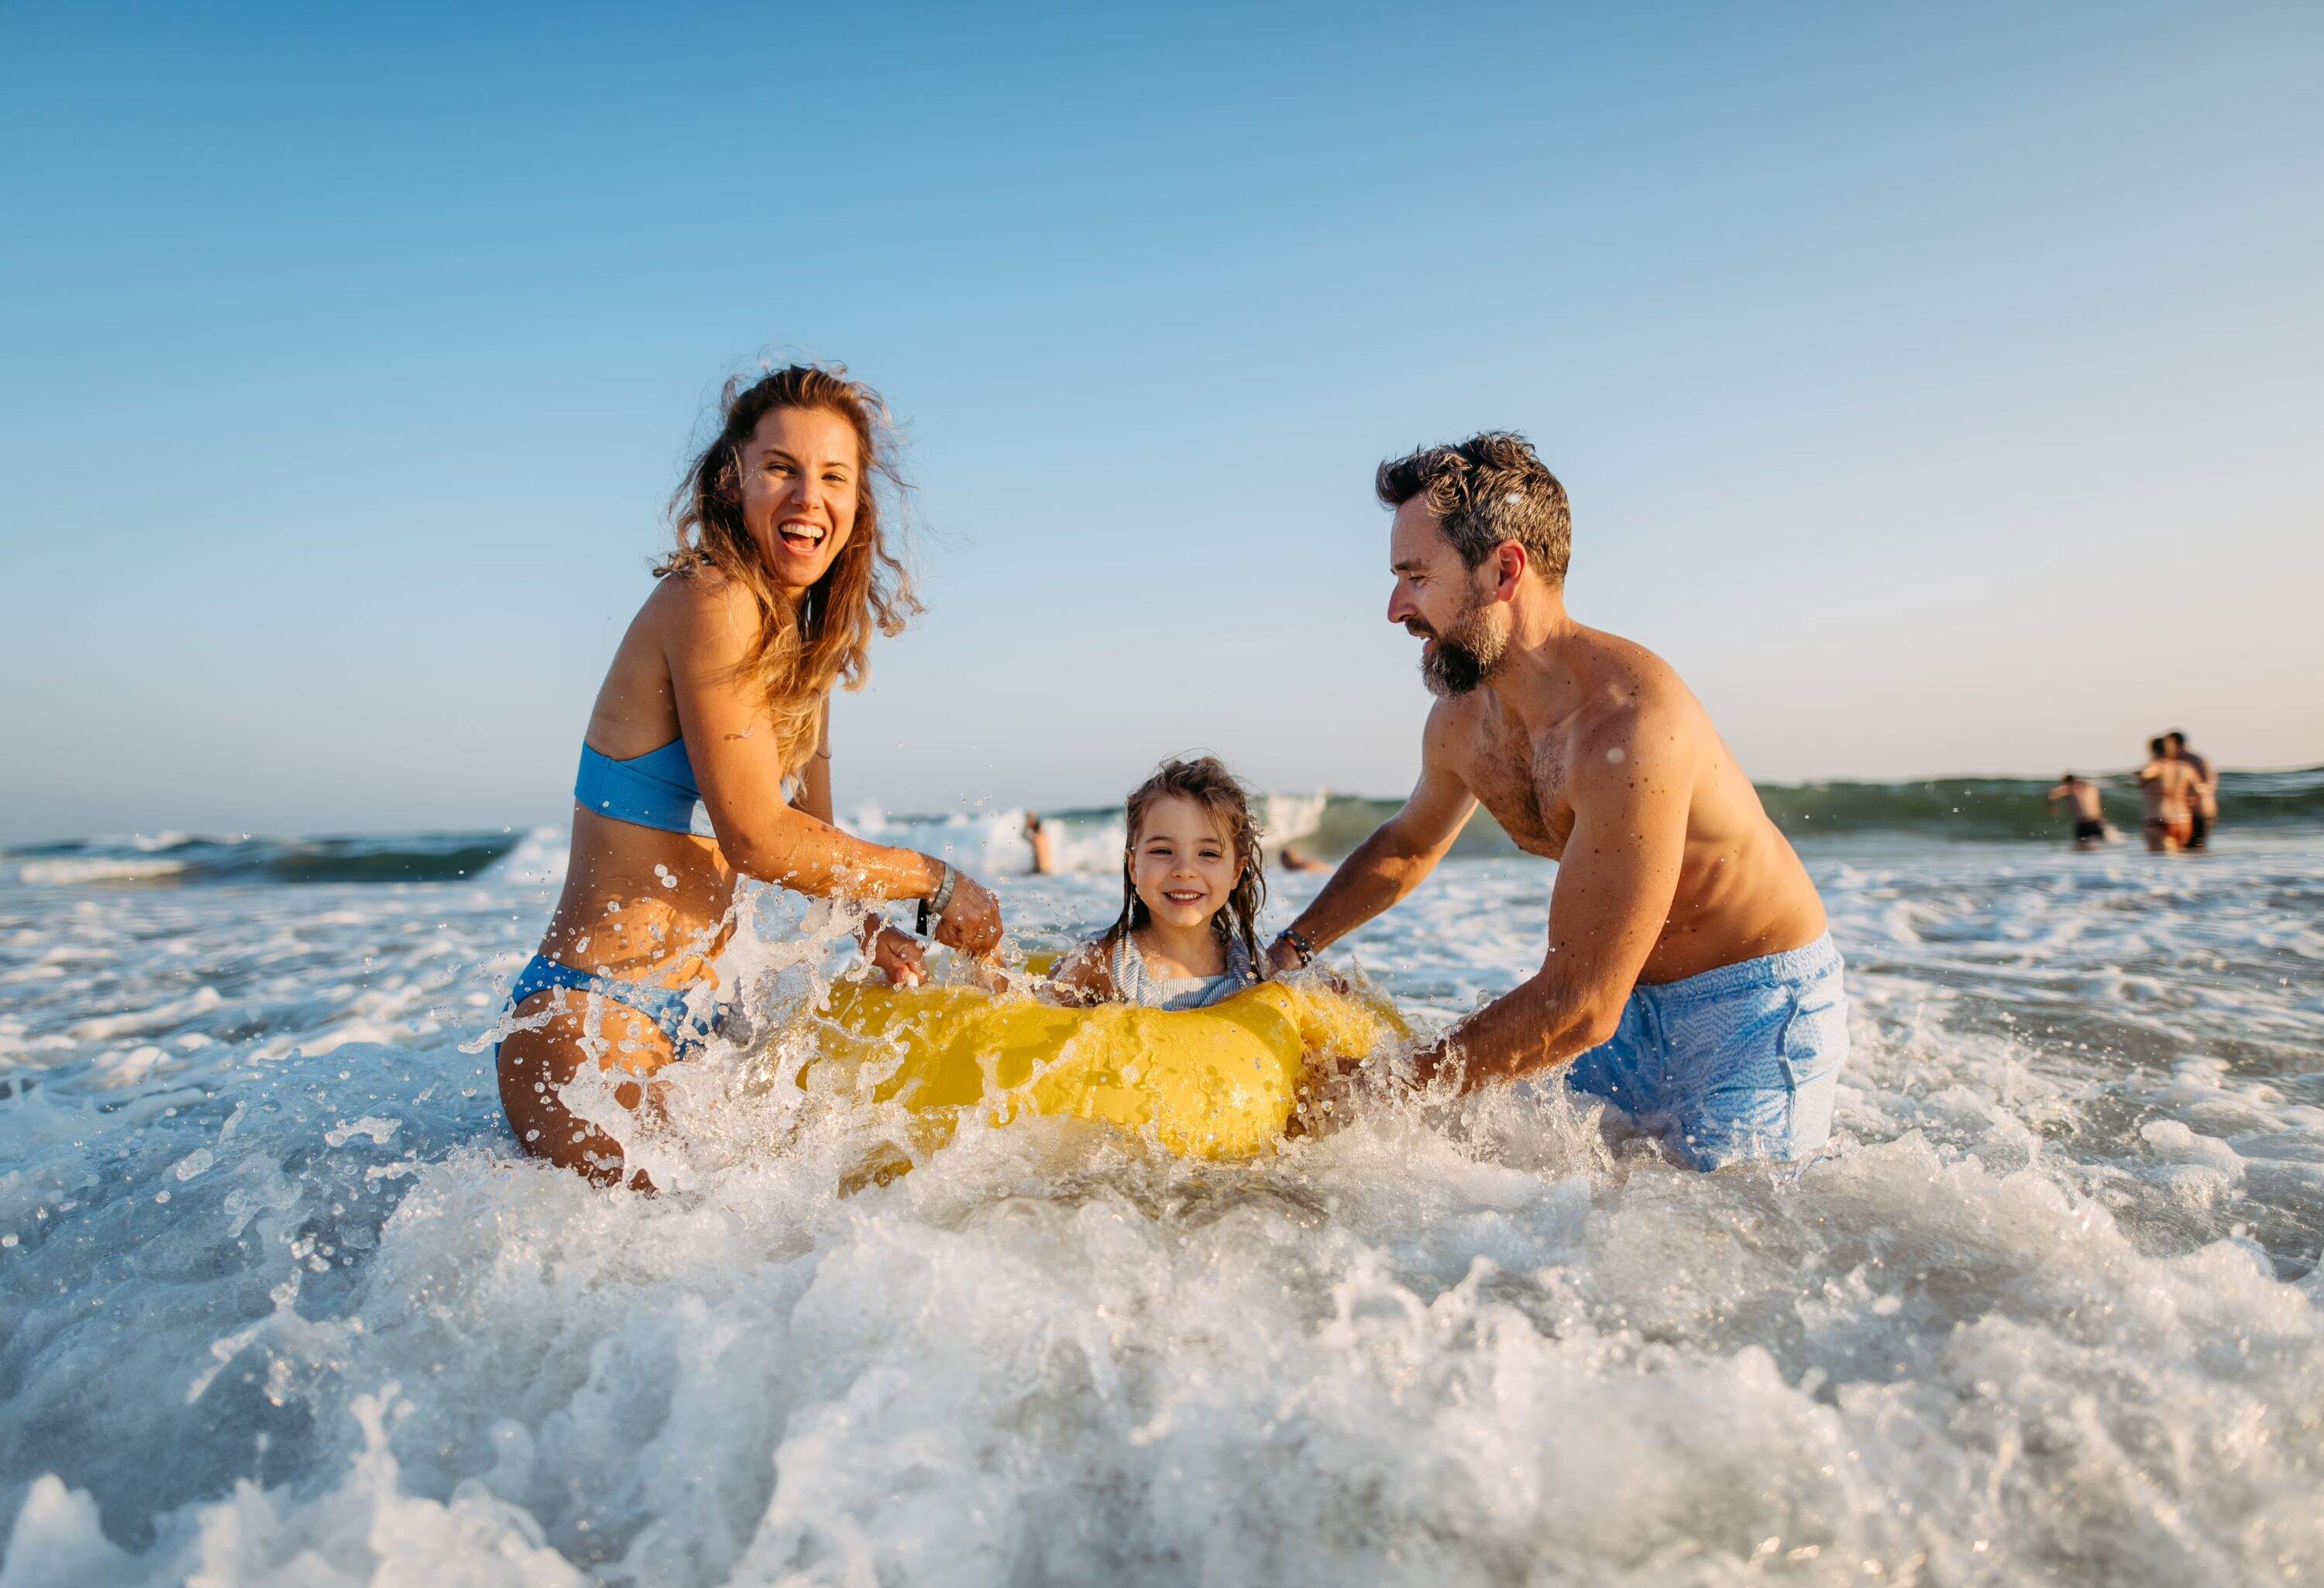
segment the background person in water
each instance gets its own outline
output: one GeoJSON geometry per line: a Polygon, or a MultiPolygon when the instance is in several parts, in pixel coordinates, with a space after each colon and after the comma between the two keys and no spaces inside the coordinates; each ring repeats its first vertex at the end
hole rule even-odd
{"type": "Polygon", "coordinates": [[[2107,827],[2104,819],[2101,791],[2098,784],[2070,771],[2044,796],[2052,808],[2063,801],[2070,801],[2074,814],[2073,843],[2077,849],[2086,850],[2102,847],[2107,840],[2107,827]]]}
{"type": "Polygon", "coordinates": [[[1333,869],[1329,863],[1311,856],[1296,844],[1286,842],[1277,854],[1277,863],[1283,870],[1300,872],[1328,872],[1333,869]]]}
{"type": "Polygon", "coordinates": [[[1375,489],[1392,509],[1390,619],[1424,639],[1423,678],[1439,699],[1425,727],[1420,780],[1406,804],[1352,853],[1270,952],[1277,968],[1290,969],[1407,895],[1439,863],[1481,801],[1520,847],[1560,862],[1550,909],[1548,950],[1537,974],[1459,1023],[1418,1065],[1424,1083],[1446,1071],[1470,1088],[1567,1069],[1572,1085],[1615,1103],[1700,1168],[1748,1157],[1798,1158],[1823,1143],[1848,1038],[1840,966],[1817,891],[1696,699],[1667,664],[1640,645],[1576,623],[1564,606],[1571,522],[1564,491],[1520,436],[1490,432],[1382,465],[1375,489]]]}
{"type": "Polygon", "coordinates": [[[2191,767],[2198,781],[2190,802],[2190,828],[2186,847],[2192,852],[2209,849],[2209,839],[2218,815],[2218,775],[2206,758],[2191,751],[2182,732],[2174,730],[2163,736],[2170,754],[2191,767]]]}
{"type": "Polygon", "coordinates": [[[1028,811],[1023,818],[1022,832],[1028,845],[1030,870],[1033,874],[1045,875],[1054,873],[1055,868],[1054,841],[1038,813],[1028,811]]]}
{"type": "MultiPolygon", "coordinates": [[[[617,649],[585,734],[567,882],[538,955],[512,989],[514,1026],[498,1048],[500,1091],[510,1122],[529,1151],[600,1178],[622,1178],[622,1149],[613,1137],[575,1116],[558,1094],[587,1065],[628,1072],[613,1100],[634,1110],[659,1068],[699,1045],[705,999],[739,881],[747,875],[814,895],[872,901],[927,897],[942,904],[937,939],[973,954],[990,950],[1001,935],[998,904],[984,888],[927,854],[861,841],[833,825],[827,700],[835,682],[862,687],[872,632],[893,633],[918,606],[882,522],[873,480],[898,484],[883,448],[886,412],[877,394],[837,367],[792,365],[724,395],[722,430],[691,466],[675,504],[677,547],[617,649]],[[711,836],[690,832],[696,800],[707,813],[711,836]]],[[[917,981],[922,966],[914,939],[874,924],[867,946],[891,978],[917,981]]]]}
{"type": "Polygon", "coordinates": [[[2166,736],[2149,741],[2149,758],[2136,774],[2144,804],[2142,829],[2150,853],[2177,853],[2190,846],[2194,835],[2193,818],[2202,796],[2205,780],[2193,763],[2174,752],[2166,736]]]}

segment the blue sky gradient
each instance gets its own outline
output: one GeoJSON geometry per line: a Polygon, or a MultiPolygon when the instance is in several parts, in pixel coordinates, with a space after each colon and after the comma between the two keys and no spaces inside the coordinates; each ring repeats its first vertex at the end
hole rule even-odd
{"type": "Polygon", "coordinates": [[[1169,9],[25,6],[0,9],[0,841],[135,830],[331,831],[562,820],[587,705],[666,534],[661,509],[722,376],[786,351],[845,359],[909,420],[928,615],[835,712],[841,808],[1111,800],[1162,754],[1201,744],[1267,786],[1395,792],[1409,783],[1424,706],[1412,641],[1385,623],[1385,520],[1369,486],[1379,457],[1491,426],[1527,431],[1574,498],[1573,609],[1672,658],[1762,780],[2124,765],[2147,733],[2179,724],[2228,765],[2324,760],[2324,10],[2305,6],[1169,9]]]}

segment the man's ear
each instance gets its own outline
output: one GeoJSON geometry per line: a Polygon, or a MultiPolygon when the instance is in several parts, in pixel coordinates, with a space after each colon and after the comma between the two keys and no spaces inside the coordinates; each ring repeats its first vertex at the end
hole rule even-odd
{"type": "Polygon", "coordinates": [[[1506,603],[1513,599],[1529,564],[1529,555],[1523,544],[1511,540],[1504,540],[1497,547],[1493,554],[1496,582],[1494,600],[1506,603]]]}

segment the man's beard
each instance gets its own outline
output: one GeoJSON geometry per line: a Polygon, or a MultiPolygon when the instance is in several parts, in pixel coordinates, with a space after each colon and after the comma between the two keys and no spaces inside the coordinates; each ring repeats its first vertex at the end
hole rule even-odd
{"type": "Polygon", "coordinates": [[[1489,606],[1481,605],[1465,615],[1450,629],[1434,635],[1434,650],[1423,653],[1421,670],[1425,685],[1433,695],[1444,698],[1468,694],[1483,683],[1499,665],[1507,649],[1507,636],[1491,626],[1489,606]]]}

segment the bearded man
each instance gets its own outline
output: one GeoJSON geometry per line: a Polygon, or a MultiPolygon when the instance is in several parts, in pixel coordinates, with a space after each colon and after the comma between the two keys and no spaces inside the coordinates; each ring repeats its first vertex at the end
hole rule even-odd
{"type": "Polygon", "coordinates": [[[1423,1084],[1443,1076],[1465,1089],[1563,1073],[1572,1090],[1609,1101],[1695,1168],[1810,1156],[1825,1142],[1849,1038],[1841,965],[1817,890],[1696,698],[1667,663],[1636,642],[1577,623],[1565,609],[1571,519],[1564,490],[1520,435],[1495,431],[1382,464],[1375,485],[1390,509],[1391,620],[1425,640],[1420,670],[1438,701],[1425,723],[1418,781],[1406,805],[1353,852],[1270,952],[1277,969],[1289,971],[1410,893],[1435,867],[1481,802],[1522,849],[1557,862],[1544,964],[1534,976],[1461,1021],[1417,1062],[1423,1084]]]}

